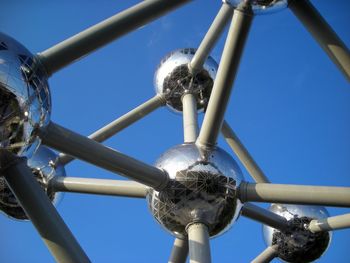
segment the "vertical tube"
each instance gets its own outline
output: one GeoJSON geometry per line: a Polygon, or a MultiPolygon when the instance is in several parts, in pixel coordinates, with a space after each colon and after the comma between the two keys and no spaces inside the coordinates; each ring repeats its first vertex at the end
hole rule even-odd
{"type": "Polygon", "coordinates": [[[176,238],[174,242],[173,248],[169,259],[168,263],[185,263],[188,255],[188,240],[187,240],[176,238]]]}
{"type": "Polygon", "coordinates": [[[29,218],[41,236],[45,243],[57,262],[69,262],[73,263],[77,262],[90,262],[87,256],[78,243],[52,204],[49,199],[35,179],[31,171],[26,164],[26,158],[19,158],[4,150],[0,150],[0,162],[1,174],[5,177],[6,181],[29,218]]]}
{"type": "Polygon", "coordinates": [[[210,249],[209,236],[208,229],[206,225],[202,223],[193,223],[189,225],[188,224],[187,230],[189,242],[190,263],[211,263],[211,256],[210,249]]]}
{"type": "Polygon", "coordinates": [[[216,144],[217,138],[220,131],[229,99],[233,84],[238,68],[241,57],[248,34],[253,16],[250,10],[244,12],[236,9],[234,13],[219,66],[217,75],[215,80],[210,98],[202,126],[197,141],[199,145],[212,146],[216,144]]]}
{"type": "Polygon", "coordinates": [[[189,94],[185,94],[182,98],[183,108],[183,115],[184,137],[184,142],[187,143],[191,143],[196,141],[198,134],[198,128],[197,107],[197,102],[194,94],[188,93],[189,94]]]}

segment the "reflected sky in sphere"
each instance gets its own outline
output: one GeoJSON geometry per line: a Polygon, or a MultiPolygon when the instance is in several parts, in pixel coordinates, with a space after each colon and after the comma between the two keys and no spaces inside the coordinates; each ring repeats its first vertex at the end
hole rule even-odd
{"type": "Polygon", "coordinates": [[[38,146],[40,142],[36,134],[38,129],[48,124],[51,110],[51,100],[46,76],[43,70],[36,64],[32,54],[18,42],[12,38],[0,32],[0,146],[18,155],[23,156],[30,157],[38,146]]]}

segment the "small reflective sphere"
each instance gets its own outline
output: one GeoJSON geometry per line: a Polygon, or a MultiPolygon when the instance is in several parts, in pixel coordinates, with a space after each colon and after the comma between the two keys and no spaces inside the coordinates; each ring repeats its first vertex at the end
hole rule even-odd
{"type": "Polygon", "coordinates": [[[163,58],[156,71],[154,79],[154,82],[156,93],[165,97],[167,105],[173,110],[177,112],[182,111],[182,104],[181,99],[184,94],[189,92],[196,95],[197,103],[197,109],[202,110],[205,108],[209,100],[213,84],[217,71],[218,65],[212,57],[208,57],[204,65],[202,70],[193,75],[189,71],[188,65],[191,61],[196,51],[194,48],[186,48],[173,51],[163,58]]]}
{"type": "Polygon", "coordinates": [[[324,254],[330,243],[331,236],[331,232],[326,232],[312,233],[307,228],[308,224],[314,219],[319,219],[329,217],[327,210],[323,207],[317,206],[295,205],[278,204],[272,204],[269,209],[273,212],[287,219],[289,224],[289,226],[287,230],[283,232],[265,225],[263,227],[263,232],[265,241],[268,246],[278,244],[278,257],[287,262],[311,262],[319,258],[324,254]]]}
{"type": "Polygon", "coordinates": [[[46,75],[29,51],[19,43],[5,34],[0,33],[0,147],[8,150],[18,155],[22,155],[29,158],[38,146],[40,142],[36,134],[38,129],[48,124],[51,110],[51,100],[46,75]]]}
{"type": "Polygon", "coordinates": [[[228,153],[217,147],[210,150],[204,150],[191,143],[176,146],[167,151],[160,157],[156,163],[157,167],[166,171],[169,175],[170,181],[167,187],[160,192],[150,189],[147,196],[149,208],[157,222],[173,235],[179,238],[183,238],[187,236],[186,227],[189,223],[196,222],[202,222],[208,226],[210,236],[215,236],[226,231],[238,217],[242,208],[242,204],[236,196],[236,191],[238,187],[243,179],[242,173],[237,164],[228,153]]]}
{"type": "MultiPolygon", "coordinates": [[[[56,176],[65,176],[65,168],[61,165],[54,165],[57,159],[57,155],[53,151],[46,147],[40,146],[33,156],[28,160],[27,164],[32,169],[33,175],[42,187],[48,196],[51,201],[56,205],[60,199],[60,193],[56,193],[51,190],[48,185],[50,179],[56,176]]],[[[3,176],[0,176],[0,210],[4,212],[8,217],[19,220],[28,220],[27,216],[9,187],[8,186],[3,176]]]]}
{"type": "Polygon", "coordinates": [[[252,10],[255,14],[264,14],[279,11],[287,7],[288,5],[288,0],[223,0],[224,3],[226,3],[230,4],[236,8],[239,8],[241,4],[242,5],[247,4],[245,3],[250,2],[252,10]]]}

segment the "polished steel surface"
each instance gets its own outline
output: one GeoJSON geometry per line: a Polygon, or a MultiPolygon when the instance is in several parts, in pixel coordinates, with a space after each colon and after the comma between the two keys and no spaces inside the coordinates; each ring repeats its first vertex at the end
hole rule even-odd
{"type": "Polygon", "coordinates": [[[224,151],[217,147],[210,150],[200,148],[194,144],[190,143],[176,146],[167,151],[160,157],[156,163],[157,167],[166,171],[170,177],[170,181],[168,185],[161,193],[150,188],[147,198],[150,211],[158,223],[173,235],[179,238],[187,237],[186,226],[193,222],[201,222],[208,226],[210,236],[215,236],[224,232],[236,221],[240,213],[243,204],[236,197],[236,191],[238,187],[243,179],[242,172],[234,160],[224,151]]]}
{"type": "Polygon", "coordinates": [[[279,258],[287,262],[312,262],[323,255],[330,244],[331,236],[331,232],[311,233],[308,229],[308,225],[312,219],[316,219],[327,218],[329,215],[326,209],[320,206],[294,205],[282,204],[272,204],[269,209],[273,212],[287,219],[288,221],[289,227],[284,231],[277,230],[265,225],[263,227],[263,232],[265,243],[269,246],[278,245],[278,254],[279,258]]]}
{"type": "Polygon", "coordinates": [[[216,75],[218,66],[214,59],[209,56],[203,65],[203,69],[199,71],[193,76],[190,72],[188,66],[192,59],[197,49],[189,48],[185,48],[183,49],[179,49],[171,52],[162,59],[156,71],[154,78],[154,82],[156,93],[165,97],[168,106],[175,111],[182,111],[182,105],[181,98],[186,93],[191,93],[196,95],[197,107],[198,110],[203,110],[206,106],[209,99],[214,80],[216,75]]]}
{"type": "Polygon", "coordinates": [[[49,121],[51,109],[51,100],[46,75],[30,52],[18,42],[5,34],[0,33],[0,147],[7,149],[18,155],[30,157],[38,146],[40,142],[36,134],[38,128],[46,125],[49,121]]]}
{"type": "Polygon", "coordinates": [[[244,0],[223,0],[224,3],[227,3],[239,8],[240,4],[245,4],[246,2],[250,2],[251,4],[252,9],[255,14],[264,14],[272,12],[280,11],[288,6],[288,0],[248,0],[250,1],[244,0]]]}
{"type": "MultiPolygon", "coordinates": [[[[65,171],[64,167],[60,165],[56,166],[55,163],[57,156],[53,151],[48,148],[44,146],[40,146],[33,156],[28,160],[27,165],[31,168],[33,175],[39,183],[46,193],[51,201],[52,201],[56,206],[62,195],[61,193],[56,193],[49,189],[48,186],[49,180],[56,176],[65,176],[65,171]]],[[[3,176],[0,176],[0,210],[8,216],[13,219],[22,220],[28,220],[27,216],[11,190],[8,186],[3,176]]]]}

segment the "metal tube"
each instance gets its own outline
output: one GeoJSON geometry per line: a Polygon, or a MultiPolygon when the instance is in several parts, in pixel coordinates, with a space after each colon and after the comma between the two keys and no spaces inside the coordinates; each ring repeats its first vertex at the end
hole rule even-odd
{"type": "Polygon", "coordinates": [[[284,230],[288,227],[287,220],[283,217],[276,214],[253,204],[249,203],[245,203],[242,209],[242,215],[246,217],[264,224],[269,226],[283,231],[284,230]]]}
{"type": "Polygon", "coordinates": [[[188,253],[188,240],[187,240],[176,238],[174,242],[173,248],[169,259],[168,262],[169,263],[185,263],[187,259],[188,253]]]}
{"type": "Polygon", "coordinates": [[[182,98],[183,110],[183,115],[184,137],[184,142],[187,143],[195,142],[197,138],[198,134],[198,123],[197,108],[197,104],[196,99],[194,94],[188,93],[189,94],[185,94],[182,98]]]}
{"type": "MultiPolygon", "coordinates": [[[[105,126],[88,136],[89,138],[98,142],[102,142],[108,139],[114,135],[142,118],[152,112],[156,109],[165,104],[165,100],[162,96],[156,95],[156,96],[147,101],[105,126]]],[[[70,163],[75,158],[71,156],[60,152],[58,161],[63,165],[70,163]]]]}
{"type": "Polygon", "coordinates": [[[277,251],[278,247],[277,245],[273,245],[268,247],[258,256],[253,260],[252,259],[251,263],[268,263],[272,261],[273,259],[277,257],[277,251]]]}
{"type": "Polygon", "coordinates": [[[350,54],[349,50],[341,39],[337,35],[335,32],[312,4],[309,0],[294,0],[289,2],[289,7],[297,18],[298,18],[307,29],[314,38],[319,44],[329,57],[341,71],[349,82],[350,80],[350,54]]]}
{"type": "Polygon", "coordinates": [[[270,183],[270,182],[263,172],[254,160],[248,151],[234,132],[230,127],[226,121],[224,121],[222,127],[221,131],[226,141],[249,173],[257,183],[270,183]]]}
{"type": "Polygon", "coordinates": [[[237,72],[241,56],[243,52],[244,46],[249,30],[253,16],[250,12],[245,13],[239,10],[235,10],[233,16],[231,24],[225,44],[218,71],[213,87],[206,112],[197,142],[199,145],[212,146],[216,144],[217,138],[223,122],[224,116],[229,99],[232,88],[233,82],[237,72]]]}
{"type": "Polygon", "coordinates": [[[322,219],[316,219],[311,221],[308,228],[311,232],[316,233],[314,232],[329,231],[338,230],[348,228],[350,228],[350,213],[342,215],[336,216],[335,216],[322,219]]]}
{"type": "Polygon", "coordinates": [[[211,261],[210,245],[209,240],[208,228],[205,224],[201,223],[193,223],[189,225],[188,224],[187,229],[189,244],[190,263],[210,263],[211,261]]]}
{"type": "Polygon", "coordinates": [[[223,3],[223,4],[217,15],[211,25],[196,52],[189,65],[189,69],[194,74],[201,69],[205,61],[206,60],[215,44],[221,35],[230,17],[232,17],[234,7],[229,4],[223,3]]]}
{"type": "Polygon", "coordinates": [[[26,158],[20,158],[15,156],[11,153],[4,150],[0,150],[0,173],[5,177],[6,181],[9,186],[29,218],[41,236],[43,240],[57,262],[90,262],[87,256],[78,243],[71,232],[58,213],[43,190],[35,179],[31,171],[26,164],[26,158]]]}
{"type": "Polygon", "coordinates": [[[161,191],[166,185],[168,181],[168,176],[164,171],[127,156],[90,139],[80,135],[51,122],[45,129],[38,131],[43,143],[44,144],[53,148],[100,167],[115,173],[118,173],[146,185],[161,191]]]}
{"type": "Polygon", "coordinates": [[[243,202],[249,201],[256,202],[282,203],[287,204],[303,204],[342,207],[350,207],[350,187],[338,187],[316,186],[271,184],[263,184],[241,183],[238,193],[239,199],[243,202]]]}
{"type": "Polygon", "coordinates": [[[46,69],[48,75],[50,75],[82,57],[133,30],[147,23],[180,6],[189,1],[189,0],[148,0],[142,2],[115,15],[79,33],[38,54],[39,59],[46,69]]]}
{"type": "Polygon", "coordinates": [[[55,192],[70,192],[91,194],[108,195],[128,197],[141,198],[145,198],[146,196],[148,187],[138,183],[131,181],[114,180],[100,179],[88,178],[66,177],[53,177],[49,182],[49,187],[55,192]]]}

